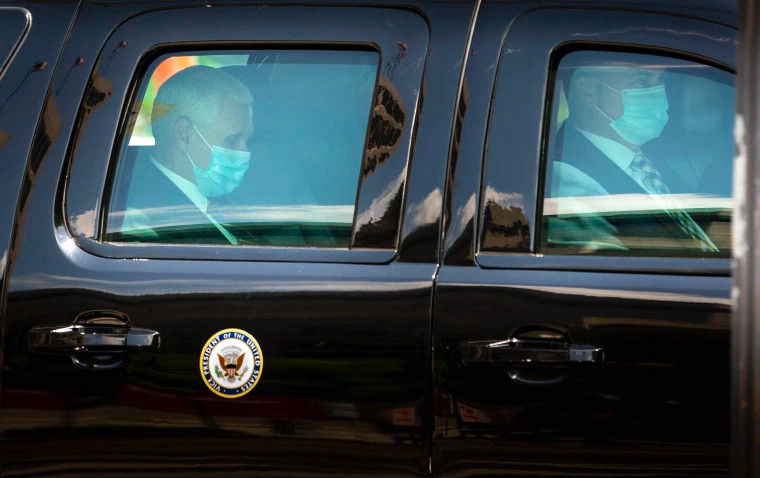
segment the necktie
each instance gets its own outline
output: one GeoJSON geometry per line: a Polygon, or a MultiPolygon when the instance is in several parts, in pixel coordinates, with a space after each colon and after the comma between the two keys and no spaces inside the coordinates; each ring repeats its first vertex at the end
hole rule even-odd
{"type": "MultiPolygon", "coordinates": [[[[641,154],[637,154],[628,169],[635,177],[639,179],[641,184],[648,193],[658,196],[670,194],[670,190],[662,180],[662,176],[647,157],[641,154]]],[[[666,213],[676,221],[680,227],[695,243],[702,251],[709,252],[717,252],[719,250],[701,228],[686,211],[676,207],[668,207],[667,204],[665,208],[666,213]]]]}

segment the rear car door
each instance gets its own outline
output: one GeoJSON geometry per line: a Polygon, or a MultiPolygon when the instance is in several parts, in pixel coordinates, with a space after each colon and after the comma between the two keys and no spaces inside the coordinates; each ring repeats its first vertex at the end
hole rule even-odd
{"type": "Polygon", "coordinates": [[[730,11],[720,12],[718,20],[695,8],[658,13],[626,10],[544,8],[526,11],[518,5],[482,4],[463,86],[460,141],[453,153],[446,211],[444,258],[436,286],[434,318],[434,473],[441,476],[511,474],[523,476],[729,475],[729,411],[730,237],[733,88],[735,32],[730,11]],[[634,175],[632,166],[618,166],[619,152],[627,152],[630,165],[646,162],[634,175]]]}
{"type": "MultiPolygon", "coordinates": [[[[386,7],[184,6],[176,2],[141,4],[87,2],[79,10],[45,107],[20,197],[5,300],[1,416],[3,473],[9,475],[121,475],[179,473],[185,476],[227,475],[238,472],[260,476],[345,474],[419,476],[429,473],[430,394],[429,379],[430,315],[447,147],[464,45],[473,7],[467,2],[428,11],[386,7]],[[190,77],[188,71],[210,75],[236,91],[242,128],[229,141],[215,136],[223,114],[222,101],[195,112],[180,109],[181,99],[161,100],[182,75],[181,93],[216,86],[190,77]],[[248,152],[251,160],[226,202],[201,201],[221,194],[201,184],[205,171],[225,172],[248,152]],[[184,172],[162,153],[164,137],[176,138],[180,128],[188,148],[184,172]],[[422,88],[439,99],[422,108],[422,88]],[[428,87],[422,82],[425,69],[437,79],[428,87]],[[428,61],[430,45],[437,41],[441,50],[428,61]],[[178,113],[167,129],[156,124],[178,113]],[[437,33],[432,36],[427,22],[438,25],[437,33]]],[[[189,98],[191,106],[212,93],[189,98]]]]}

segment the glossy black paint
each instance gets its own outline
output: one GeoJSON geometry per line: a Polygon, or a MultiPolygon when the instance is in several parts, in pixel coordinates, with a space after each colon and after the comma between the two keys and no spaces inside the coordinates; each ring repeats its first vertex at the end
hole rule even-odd
{"type": "Polygon", "coordinates": [[[648,4],[647,13],[633,10],[643,5],[605,4],[605,10],[584,2],[573,2],[570,10],[567,3],[544,4],[535,10],[498,2],[483,2],[478,17],[460,105],[464,108],[458,151],[453,148],[445,205],[443,261],[436,283],[434,318],[434,394],[435,414],[433,474],[437,476],[490,476],[504,473],[519,476],[598,475],[721,476],[728,475],[728,369],[731,284],[727,261],[627,258],[542,256],[534,249],[536,206],[539,197],[542,124],[552,52],[572,42],[585,42],[585,47],[636,48],[656,47],[667,54],[695,55],[732,67],[736,36],[730,7],[723,10],[722,22],[706,5],[691,4],[695,9],[648,4]],[[472,341],[497,341],[518,337],[527,330],[559,330],[573,343],[603,347],[607,359],[603,366],[525,369],[489,364],[464,364],[461,346],[472,341]],[[488,195],[501,193],[518,197],[530,238],[511,253],[485,251],[478,233],[488,195]],[[536,384],[519,383],[526,373],[536,384]]]}
{"type": "MultiPolygon", "coordinates": [[[[360,42],[381,49],[383,72],[395,74],[396,87],[408,109],[403,143],[379,168],[396,167],[397,177],[405,168],[414,136],[423,132],[431,138],[447,137],[452,124],[439,114],[453,110],[454,97],[431,103],[427,121],[420,101],[423,71],[451,69],[451,75],[430,88],[456,92],[464,47],[455,40],[467,36],[473,3],[420,3],[412,8],[381,2],[373,6],[300,7],[284,5],[164,9],[201,4],[191,2],[85,3],[78,12],[42,117],[56,125],[38,130],[36,160],[26,179],[29,189],[20,202],[16,241],[12,244],[6,314],[5,367],[2,378],[2,473],[76,475],[180,473],[184,476],[243,474],[303,475],[346,474],[420,476],[429,474],[431,424],[429,366],[432,287],[436,267],[437,227],[425,231],[425,259],[404,263],[392,260],[398,249],[399,221],[391,221],[392,243],[380,241],[385,250],[316,251],[275,249],[241,257],[210,247],[211,255],[183,261],[171,246],[148,260],[123,259],[117,256],[148,257],[138,247],[127,252],[72,232],[95,229],[105,173],[130,79],[144,51],[160,37],[170,42],[223,40],[225,11],[233,12],[231,40],[274,42],[360,42]],[[160,331],[163,342],[159,353],[132,355],[125,367],[97,374],[74,367],[68,357],[32,353],[25,339],[31,327],[69,324],[84,311],[118,311],[135,327],[160,331]],[[218,329],[240,327],[256,337],[266,358],[261,381],[251,393],[237,400],[220,399],[207,390],[197,368],[202,346],[218,329]],[[146,31],[136,27],[149,16],[153,24],[146,31]],[[435,31],[440,47],[428,39],[428,31],[435,31]],[[245,33],[241,25],[263,23],[245,33]],[[403,56],[397,41],[407,44],[403,56]],[[77,213],[65,221],[64,211],[77,213]]],[[[441,158],[417,154],[415,161],[436,166],[438,178],[416,178],[416,189],[442,190],[446,154],[441,158]]],[[[434,206],[424,217],[440,216],[440,206],[434,206]]],[[[377,168],[364,182],[380,176],[377,168]]]]}
{"type": "Polygon", "coordinates": [[[730,309],[730,278],[678,277],[664,275],[508,270],[483,270],[462,266],[442,267],[436,287],[434,472],[441,476],[511,474],[521,476],[555,476],[569,473],[578,476],[727,476],[729,467],[728,376],[730,309]],[[474,340],[505,340],[527,325],[548,326],[567,332],[572,342],[602,347],[607,358],[603,366],[527,369],[546,382],[567,376],[560,384],[526,385],[512,380],[509,367],[487,364],[463,364],[460,346],[474,340]]]}
{"type": "Polygon", "coordinates": [[[399,260],[403,262],[438,262],[443,198],[447,173],[446,159],[448,154],[450,132],[457,113],[457,102],[456,97],[466,53],[465,48],[469,36],[470,24],[474,19],[474,2],[451,2],[451,5],[442,3],[430,8],[428,18],[431,23],[431,46],[427,61],[421,95],[423,107],[419,114],[418,126],[413,137],[414,141],[406,202],[400,240],[399,260]],[[440,131],[446,131],[446,135],[441,135],[440,131]]]}
{"type": "Polygon", "coordinates": [[[474,245],[485,142],[488,126],[490,108],[499,56],[504,37],[512,21],[526,8],[522,5],[509,6],[486,3],[481,6],[478,17],[487,21],[478,21],[474,30],[458,108],[454,135],[460,140],[452,142],[449,163],[449,173],[445,198],[444,238],[442,260],[443,264],[460,265],[474,264],[476,249],[474,245]]]}
{"type": "MultiPolygon", "coordinates": [[[[43,135],[57,136],[56,127],[49,127],[47,122],[39,120],[60,51],[67,38],[70,26],[78,7],[77,1],[51,3],[37,3],[13,7],[26,9],[31,15],[39,17],[26,34],[0,79],[0,162],[4,171],[0,177],[0,294],[0,322],[5,333],[7,271],[13,257],[10,245],[17,234],[14,225],[24,213],[16,208],[18,200],[29,195],[30,181],[25,175],[28,158],[32,160],[29,164],[31,168],[40,161],[40,141],[34,141],[35,132],[39,126],[43,135]]],[[[11,13],[11,20],[16,22],[19,14],[15,11],[11,13]]],[[[0,354],[0,363],[4,360],[0,354]]]]}
{"type": "Polygon", "coordinates": [[[31,15],[29,11],[25,9],[17,7],[1,7],[0,12],[0,78],[16,52],[25,39],[31,25],[31,15]]]}
{"type": "MultiPolygon", "coordinates": [[[[4,360],[0,396],[0,474],[23,476],[182,475],[324,476],[529,475],[726,475],[727,466],[729,287],[725,263],[631,259],[616,266],[603,258],[550,258],[529,254],[479,253],[477,237],[485,145],[515,136],[488,134],[490,112],[499,61],[513,26],[537,7],[594,7],[593,1],[525,3],[458,1],[330,1],[336,26],[359,10],[381,9],[420,17],[426,26],[427,49],[416,69],[423,77],[406,90],[416,105],[407,109],[404,138],[397,153],[407,169],[402,214],[378,250],[325,251],[276,249],[239,256],[220,247],[209,257],[181,260],[185,252],[125,250],[72,235],[64,218],[65,197],[67,161],[75,157],[99,164],[98,174],[72,169],[70,180],[82,181],[83,213],[97,208],[128,82],[143,51],[112,34],[144,14],[161,16],[161,35],[194,35],[165,9],[223,11],[205,1],[108,1],[78,2],[15,2],[33,12],[33,28],[0,83],[0,105],[9,97],[10,114],[0,108],[0,129],[14,132],[4,145],[0,135],[0,269],[7,292],[0,297],[4,360]],[[574,342],[603,345],[609,362],[592,370],[574,370],[559,387],[513,385],[506,369],[462,364],[457,351],[464,341],[504,339],[527,324],[562,328],[574,342]],[[158,354],[133,355],[124,368],[96,374],[73,367],[69,358],[30,353],[25,338],[32,326],[60,325],[92,310],[117,310],[136,327],[161,331],[164,342],[158,354]],[[221,400],[206,389],[197,369],[201,346],[217,329],[242,327],[258,339],[266,359],[261,383],[239,400],[221,400]],[[104,117],[104,130],[79,122],[82,105],[104,117]],[[470,48],[466,50],[470,23],[477,23],[470,48]],[[103,137],[82,136],[91,127],[103,137]],[[122,57],[131,59],[115,74],[122,57]]],[[[732,2],[693,1],[681,5],[647,0],[606,5],[611,10],[628,9],[635,28],[637,15],[663,11],[671,21],[709,30],[736,24],[732,2]]],[[[537,191],[538,120],[524,123],[526,150],[509,161],[508,175],[523,174],[524,182],[499,190],[537,191]]],[[[541,115],[533,93],[545,87],[546,76],[512,73],[515,81],[531,81],[535,90],[515,103],[518,110],[541,115]]],[[[265,8],[228,0],[242,11],[307,10],[310,6],[270,0],[265,8]]],[[[330,41],[316,22],[308,39],[281,16],[292,39],[330,41]]],[[[332,32],[351,41],[376,42],[357,24],[353,30],[332,32]]],[[[395,40],[388,34],[382,64],[389,71],[395,40]]],[[[561,15],[543,34],[575,23],[561,15]]],[[[530,30],[516,54],[530,55],[530,30]]],[[[685,39],[680,50],[699,54],[685,39]]],[[[723,46],[712,58],[732,56],[723,46]]],[[[385,39],[383,25],[368,25],[385,39]]]]}

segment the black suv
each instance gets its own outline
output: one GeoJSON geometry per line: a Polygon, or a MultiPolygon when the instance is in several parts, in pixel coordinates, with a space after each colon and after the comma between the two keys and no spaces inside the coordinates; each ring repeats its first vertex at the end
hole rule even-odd
{"type": "Polygon", "coordinates": [[[716,0],[641,1],[284,1],[0,1],[0,309],[2,368],[0,398],[0,475],[5,476],[540,476],[727,476],[729,467],[730,237],[736,31],[736,5],[716,0]]]}

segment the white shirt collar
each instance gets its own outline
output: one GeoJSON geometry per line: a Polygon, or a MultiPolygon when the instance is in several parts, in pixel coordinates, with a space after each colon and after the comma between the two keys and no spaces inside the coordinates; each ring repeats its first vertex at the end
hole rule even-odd
{"type": "Polygon", "coordinates": [[[209,199],[202,194],[197,186],[193,183],[178,175],[164,166],[156,160],[151,155],[150,159],[155,166],[171,181],[188,197],[195,206],[205,214],[206,214],[208,207],[209,199]]]}
{"type": "Polygon", "coordinates": [[[606,156],[621,168],[624,172],[628,173],[628,169],[634,159],[639,153],[633,151],[626,146],[616,141],[589,132],[576,127],[577,130],[582,134],[596,147],[606,156]]]}

